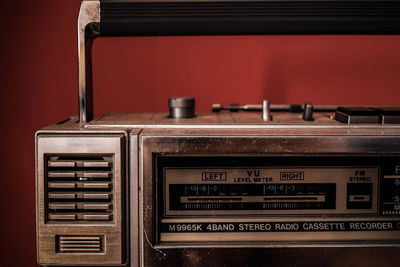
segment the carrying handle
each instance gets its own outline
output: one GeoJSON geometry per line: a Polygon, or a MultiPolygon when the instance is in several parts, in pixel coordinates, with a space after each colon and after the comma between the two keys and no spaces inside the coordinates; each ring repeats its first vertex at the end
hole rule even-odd
{"type": "Polygon", "coordinates": [[[99,36],[153,36],[176,35],[220,35],[299,34],[400,34],[400,0],[394,0],[249,0],[83,0],[80,11],[78,22],[79,86],[79,118],[81,123],[87,123],[93,119],[93,112],[91,51],[93,40],[99,36]]]}
{"type": "Polygon", "coordinates": [[[89,122],[93,119],[93,97],[92,74],[92,57],[91,53],[93,41],[96,37],[100,35],[100,0],[84,0],[81,5],[78,21],[78,44],[79,78],[79,122],[82,124],[89,122]]]}

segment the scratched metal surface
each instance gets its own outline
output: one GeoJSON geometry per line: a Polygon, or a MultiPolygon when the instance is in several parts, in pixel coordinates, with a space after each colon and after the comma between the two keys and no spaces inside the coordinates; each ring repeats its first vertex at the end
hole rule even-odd
{"type": "Polygon", "coordinates": [[[245,248],[228,248],[224,249],[202,248],[187,248],[185,249],[169,249],[158,252],[151,257],[146,259],[145,266],[165,266],[200,267],[235,267],[286,266],[300,267],[313,266],[338,267],[348,266],[377,267],[377,266],[384,267],[399,266],[398,256],[400,251],[398,248],[278,248],[265,249],[245,248]]]}
{"type": "Polygon", "coordinates": [[[169,113],[130,113],[132,112],[122,113],[117,112],[113,113],[107,113],[88,123],[88,125],[158,125],[208,125],[206,124],[215,125],[234,124],[239,125],[243,124],[252,125],[281,124],[314,125],[318,124],[331,125],[340,125],[341,123],[331,118],[335,113],[317,112],[314,113],[314,121],[306,122],[302,119],[302,114],[298,113],[278,112],[272,112],[273,120],[266,122],[262,120],[261,112],[230,112],[208,113],[197,113],[194,118],[184,119],[173,119],[168,117],[169,113]]]}

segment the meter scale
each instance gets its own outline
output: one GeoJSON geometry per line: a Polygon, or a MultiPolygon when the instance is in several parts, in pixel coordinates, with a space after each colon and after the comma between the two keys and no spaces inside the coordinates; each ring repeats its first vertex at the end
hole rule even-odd
{"type": "Polygon", "coordinates": [[[173,210],[277,210],[300,209],[335,209],[335,203],[336,185],[333,183],[298,183],[296,184],[199,184],[170,184],[170,209],[173,210]]]}

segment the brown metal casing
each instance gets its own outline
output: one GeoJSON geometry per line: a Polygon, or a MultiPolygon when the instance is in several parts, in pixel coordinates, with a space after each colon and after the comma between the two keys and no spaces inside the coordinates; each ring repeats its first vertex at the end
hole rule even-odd
{"type": "MultiPolygon", "coordinates": [[[[161,113],[157,114],[106,114],[83,126],[73,118],[62,123],[53,125],[42,130],[37,135],[37,210],[38,260],[41,265],[80,265],[101,266],[124,265],[133,267],[142,266],[219,266],[226,264],[233,266],[255,266],[262,261],[274,266],[293,265],[295,261],[298,266],[320,265],[329,260],[332,266],[342,266],[356,259],[365,266],[373,266],[379,262],[389,266],[395,262],[400,238],[398,232],[296,233],[286,233],[267,236],[258,235],[256,240],[233,233],[212,234],[220,239],[219,243],[198,235],[183,234],[178,242],[163,242],[160,238],[158,207],[158,180],[155,160],[157,155],[206,156],[270,156],[283,157],[293,155],[304,157],[312,155],[361,155],[377,157],[386,156],[396,156],[400,154],[400,128],[396,125],[344,125],[332,119],[329,113],[316,113],[314,122],[303,122],[299,115],[282,112],[273,114],[273,122],[263,122],[259,113],[242,113],[198,114],[194,119],[174,120],[161,113]],[[125,201],[114,208],[121,211],[121,224],[50,224],[44,222],[43,183],[43,155],[50,153],[67,153],[71,152],[79,154],[96,153],[119,154],[121,170],[121,198],[125,193],[125,201]],[[93,255],[55,253],[55,239],[56,235],[106,235],[106,253],[93,255]],[[108,140],[113,140],[117,146],[107,146],[108,140]],[[88,145],[78,145],[77,138],[88,145]],[[340,258],[334,254],[346,255],[340,258]]],[[[210,216],[208,220],[239,220],[233,216],[210,216]]],[[[261,216],[258,220],[271,221],[278,220],[280,216],[261,216]]],[[[309,220],[324,220],[323,216],[315,214],[309,220]]],[[[296,221],[300,217],[285,215],[287,220],[296,221]]],[[[351,219],[358,220],[355,213],[351,219]]],[[[373,221],[376,217],[368,215],[373,221]]],[[[303,215],[302,220],[307,220],[303,215]]]]}

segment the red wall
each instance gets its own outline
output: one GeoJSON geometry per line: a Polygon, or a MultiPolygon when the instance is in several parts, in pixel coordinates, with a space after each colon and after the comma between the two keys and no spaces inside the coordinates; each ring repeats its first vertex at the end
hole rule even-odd
{"type": "MultiPolygon", "coordinates": [[[[196,96],[198,111],[209,111],[212,103],[260,103],[265,97],[273,103],[301,103],[309,99],[316,104],[361,104],[400,105],[400,37],[352,36],[267,36],[229,37],[189,37],[100,39],[95,42],[94,63],[95,113],[100,114],[107,111],[166,111],[168,96],[196,96]]],[[[20,0],[1,0],[0,5],[0,95],[1,143],[0,202],[1,210],[0,266],[35,266],[34,157],[34,132],[42,127],[77,113],[77,82],[76,21],[80,0],[57,1],[53,0],[24,1],[20,0]]]]}

